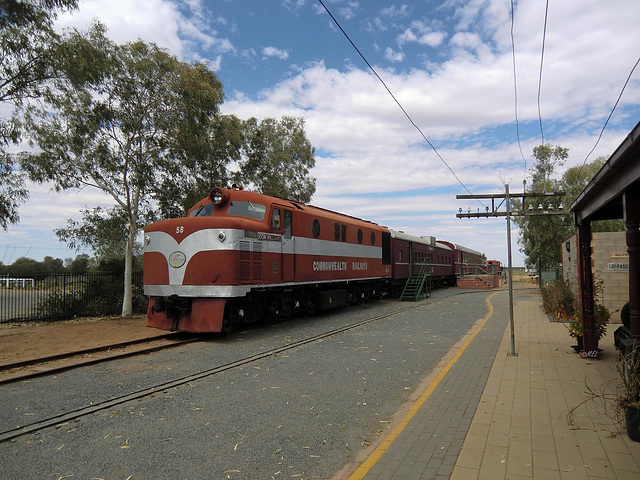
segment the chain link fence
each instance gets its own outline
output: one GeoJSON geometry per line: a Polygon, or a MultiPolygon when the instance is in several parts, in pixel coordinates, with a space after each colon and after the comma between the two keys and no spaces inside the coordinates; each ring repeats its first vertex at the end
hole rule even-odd
{"type": "MultiPolygon", "coordinates": [[[[0,277],[0,323],[37,321],[42,320],[61,320],[84,317],[119,315],[122,308],[124,281],[123,274],[89,273],[79,275],[64,273],[35,275],[24,277],[0,277]]],[[[133,313],[145,313],[147,306],[147,298],[143,292],[143,281],[142,274],[133,274],[133,313]]]]}

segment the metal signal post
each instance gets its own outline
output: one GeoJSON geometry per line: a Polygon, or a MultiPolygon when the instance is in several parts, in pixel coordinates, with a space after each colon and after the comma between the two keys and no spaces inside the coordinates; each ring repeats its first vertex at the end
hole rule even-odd
{"type": "Polygon", "coordinates": [[[491,212],[489,206],[485,207],[485,212],[472,212],[470,207],[466,213],[462,213],[462,207],[456,215],[457,218],[485,218],[505,216],[507,221],[508,272],[509,280],[509,307],[511,340],[510,345],[510,356],[516,356],[515,347],[514,317],[513,312],[513,287],[512,264],[511,229],[511,215],[526,216],[551,215],[560,215],[566,213],[561,207],[557,210],[544,210],[541,205],[537,210],[530,207],[529,212],[525,208],[525,198],[543,198],[564,196],[566,193],[561,191],[546,193],[527,192],[510,194],[509,189],[509,184],[505,184],[505,194],[462,195],[456,195],[456,199],[491,199],[491,212]],[[510,200],[514,197],[522,198],[522,212],[516,213],[512,213],[510,200]],[[496,208],[495,199],[503,199],[496,208]],[[504,211],[499,211],[499,209],[504,203],[506,207],[504,211]]]}

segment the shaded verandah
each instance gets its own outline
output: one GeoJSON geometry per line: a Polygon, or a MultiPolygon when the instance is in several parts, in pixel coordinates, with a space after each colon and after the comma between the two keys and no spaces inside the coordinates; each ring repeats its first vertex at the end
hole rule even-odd
{"type": "Polygon", "coordinates": [[[578,228],[578,245],[579,293],[583,323],[584,353],[597,351],[598,341],[595,331],[594,300],[594,291],[591,252],[591,222],[599,220],[624,219],[626,230],[626,243],[629,256],[629,285],[630,327],[634,348],[639,348],[640,342],[640,140],[640,123],[638,123],[569,208],[574,215],[575,223],[578,228]]]}

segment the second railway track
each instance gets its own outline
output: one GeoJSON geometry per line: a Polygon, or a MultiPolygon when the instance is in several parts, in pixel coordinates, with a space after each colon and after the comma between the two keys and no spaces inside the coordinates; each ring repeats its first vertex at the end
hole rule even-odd
{"type": "MultiPolygon", "coordinates": [[[[50,427],[68,422],[118,405],[145,397],[168,389],[173,388],[253,362],[297,348],[364,325],[390,317],[402,312],[416,308],[423,304],[415,305],[404,306],[387,313],[375,316],[316,335],[275,348],[271,349],[234,361],[161,383],[107,400],[94,403],[88,406],[58,414],[39,421],[17,427],[0,433],[0,442],[10,441],[18,437],[50,427]]],[[[196,341],[196,337],[189,341],[196,341]]]]}
{"type": "Polygon", "coordinates": [[[190,335],[179,333],[171,333],[163,336],[124,342],[49,356],[40,357],[0,366],[0,385],[45,375],[53,374],[79,367],[144,353],[148,353],[189,343],[200,340],[202,336],[190,335]]]}

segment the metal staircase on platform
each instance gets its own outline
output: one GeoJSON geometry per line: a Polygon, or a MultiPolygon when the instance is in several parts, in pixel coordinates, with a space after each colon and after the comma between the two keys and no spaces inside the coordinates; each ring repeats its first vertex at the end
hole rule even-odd
{"type": "Polygon", "coordinates": [[[430,298],[431,292],[431,284],[430,279],[431,275],[429,267],[425,260],[422,264],[419,272],[412,272],[405,285],[402,293],[400,297],[400,301],[417,301],[423,293],[430,298]]]}

